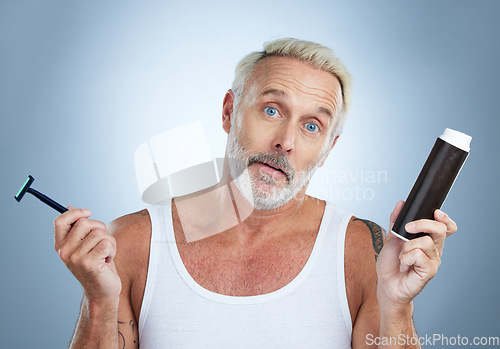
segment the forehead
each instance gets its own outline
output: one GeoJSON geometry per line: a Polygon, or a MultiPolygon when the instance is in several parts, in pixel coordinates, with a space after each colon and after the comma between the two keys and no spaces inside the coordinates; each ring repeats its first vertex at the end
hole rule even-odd
{"type": "Polygon", "coordinates": [[[256,98],[261,96],[270,90],[276,90],[281,91],[293,97],[298,98],[310,99],[319,103],[326,103],[334,112],[342,102],[342,95],[341,86],[338,78],[331,73],[294,58],[272,56],[274,57],[267,57],[258,62],[252,73],[245,89],[250,98],[256,98]]]}

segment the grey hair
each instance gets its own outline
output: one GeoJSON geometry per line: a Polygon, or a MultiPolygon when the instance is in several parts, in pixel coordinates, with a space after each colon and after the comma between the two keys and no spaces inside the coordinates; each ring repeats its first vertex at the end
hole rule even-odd
{"type": "Polygon", "coordinates": [[[334,75],[340,82],[342,93],[342,106],[338,112],[332,134],[331,143],[341,133],[351,105],[352,97],[352,77],[342,62],[330,48],[321,45],[310,41],[300,40],[293,38],[281,38],[264,44],[264,50],[250,53],[239,62],[235,70],[235,77],[232,84],[232,89],[235,95],[234,110],[236,111],[245,87],[258,62],[267,57],[274,56],[278,56],[294,58],[310,64],[315,67],[322,69],[334,75]]]}

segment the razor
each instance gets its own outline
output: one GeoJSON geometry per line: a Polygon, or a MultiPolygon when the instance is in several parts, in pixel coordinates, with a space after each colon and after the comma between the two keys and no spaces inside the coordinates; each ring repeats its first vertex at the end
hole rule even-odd
{"type": "Polygon", "coordinates": [[[35,179],[29,174],[28,178],[15,197],[14,197],[16,201],[20,202],[26,193],[30,193],[36,197],[41,201],[61,213],[68,211],[65,207],[61,205],[47,196],[32,188],[31,186],[35,179]]]}

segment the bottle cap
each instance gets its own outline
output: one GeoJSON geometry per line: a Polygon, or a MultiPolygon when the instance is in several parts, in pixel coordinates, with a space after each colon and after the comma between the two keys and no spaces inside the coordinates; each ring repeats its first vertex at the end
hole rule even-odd
{"type": "Polygon", "coordinates": [[[446,128],[443,133],[439,138],[440,138],[444,141],[454,146],[467,152],[471,151],[470,150],[470,143],[472,139],[472,137],[468,135],[458,131],[447,128],[446,128]]]}

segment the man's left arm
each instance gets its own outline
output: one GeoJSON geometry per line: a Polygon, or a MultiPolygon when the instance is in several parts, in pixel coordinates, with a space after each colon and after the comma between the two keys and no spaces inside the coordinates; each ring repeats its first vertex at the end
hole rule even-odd
{"type": "MultiPolygon", "coordinates": [[[[376,287],[365,285],[366,290],[354,324],[353,335],[353,348],[420,348],[412,319],[413,309],[413,299],[435,275],[440,264],[445,238],[457,230],[456,224],[443,212],[436,210],[435,215],[435,221],[429,220],[419,220],[406,227],[407,232],[424,232],[430,235],[405,242],[389,233],[376,263],[377,276],[376,287]]],[[[404,202],[399,202],[390,217],[391,227],[402,208],[404,202]]]]}

